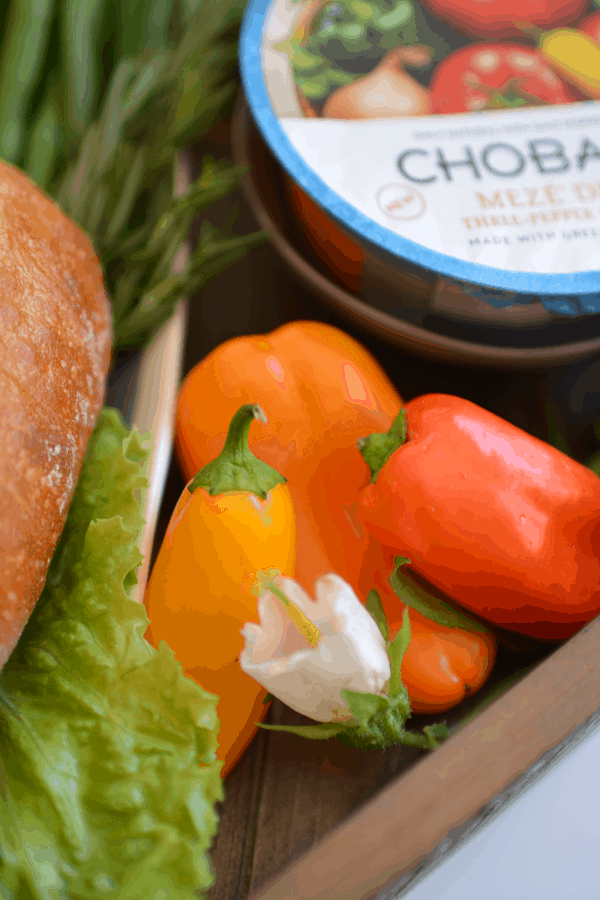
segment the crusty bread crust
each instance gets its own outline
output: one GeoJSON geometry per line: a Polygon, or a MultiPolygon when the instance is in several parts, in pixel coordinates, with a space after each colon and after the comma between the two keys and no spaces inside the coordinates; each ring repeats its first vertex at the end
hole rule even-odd
{"type": "Polygon", "coordinates": [[[50,561],[64,526],[67,511],[81,466],[86,446],[103,402],[106,374],[110,363],[111,317],[100,264],[86,235],[24,175],[0,160],[0,668],[5,663],[41,593],[50,561]]]}

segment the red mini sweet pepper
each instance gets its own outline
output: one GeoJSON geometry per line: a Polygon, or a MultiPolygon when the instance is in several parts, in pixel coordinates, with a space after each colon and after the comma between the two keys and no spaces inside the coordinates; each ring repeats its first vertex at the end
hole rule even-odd
{"type": "Polygon", "coordinates": [[[371,481],[361,494],[358,512],[367,530],[384,545],[409,559],[413,569],[455,601],[497,625],[543,640],[564,640],[600,612],[600,478],[559,451],[469,401],[446,395],[425,395],[408,403],[388,435],[372,435],[361,441],[361,451],[372,472],[371,481]]]}
{"type": "Polygon", "coordinates": [[[441,19],[455,26],[456,30],[494,40],[523,36],[522,21],[545,30],[571,24],[579,18],[587,6],[587,0],[427,0],[426,5],[441,19]]]}

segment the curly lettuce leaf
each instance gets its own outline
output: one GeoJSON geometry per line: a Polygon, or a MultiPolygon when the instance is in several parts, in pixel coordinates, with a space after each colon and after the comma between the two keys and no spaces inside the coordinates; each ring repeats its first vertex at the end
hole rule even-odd
{"type": "Polygon", "coordinates": [[[0,675],[0,899],[10,900],[101,900],[193,900],[213,882],[212,870],[206,852],[218,825],[214,805],[222,795],[220,764],[216,759],[218,723],[215,698],[185,676],[164,642],[156,652],[143,638],[148,622],[143,606],[129,598],[141,557],[136,541],[143,523],[138,497],[146,483],[142,468],[146,454],[136,433],[129,433],[116,410],[104,410],[91,439],[61,540],[54,556],[43,593],[16,648],[0,675]]]}

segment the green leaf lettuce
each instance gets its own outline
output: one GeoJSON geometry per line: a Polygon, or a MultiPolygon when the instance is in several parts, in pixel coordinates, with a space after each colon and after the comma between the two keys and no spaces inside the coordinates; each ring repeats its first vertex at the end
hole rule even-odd
{"type": "Polygon", "coordinates": [[[148,623],[144,608],[129,597],[141,556],[136,543],[142,521],[138,497],[145,484],[142,467],[146,454],[136,433],[129,433],[116,411],[104,410],[92,436],[61,541],[54,556],[43,593],[18,644],[0,675],[0,898],[24,900],[90,900],[116,898],[123,900],[191,900],[212,884],[212,871],[206,853],[218,825],[214,805],[222,795],[220,764],[216,759],[217,733],[216,698],[185,677],[172,652],[162,643],[157,652],[143,639],[148,623]]]}

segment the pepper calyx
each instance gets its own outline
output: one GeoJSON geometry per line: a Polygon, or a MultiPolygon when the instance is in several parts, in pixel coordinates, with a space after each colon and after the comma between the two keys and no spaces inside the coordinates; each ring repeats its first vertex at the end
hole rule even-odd
{"type": "Polygon", "coordinates": [[[488,633],[489,629],[477,620],[450,605],[447,601],[435,596],[427,591],[402,570],[405,565],[410,565],[410,560],[405,557],[396,557],[393,570],[386,580],[396,595],[405,606],[412,608],[425,617],[444,627],[456,628],[474,633],[488,633]]]}
{"type": "Polygon", "coordinates": [[[234,415],[229,426],[224,446],[220,454],[200,470],[188,486],[190,493],[201,487],[207,490],[210,496],[216,496],[230,491],[252,493],[262,500],[279,484],[285,484],[287,480],[272,467],[259,459],[253,454],[248,445],[248,437],[250,426],[255,419],[266,425],[268,420],[262,408],[256,404],[244,404],[234,415]]]}
{"type": "Polygon", "coordinates": [[[357,447],[371,471],[371,483],[375,483],[379,472],[392,455],[407,440],[407,419],[405,410],[401,409],[387,433],[374,433],[357,441],[357,447]]]}

